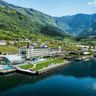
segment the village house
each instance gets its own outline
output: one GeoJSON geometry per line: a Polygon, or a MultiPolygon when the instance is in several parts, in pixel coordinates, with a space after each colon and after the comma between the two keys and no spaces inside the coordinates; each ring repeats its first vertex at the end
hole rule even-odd
{"type": "Polygon", "coordinates": [[[32,41],[28,39],[24,39],[26,40],[21,40],[18,42],[24,42],[28,43],[32,41]]]}
{"type": "Polygon", "coordinates": [[[78,48],[79,46],[82,50],[83,51],[89,51],[87,50],[91,47],[90,46],[84,45],[77,45],[78,48]]]}
{"type": "Polygon", "coordinates": [[[2,46],[7,44],[5,40],[0,40],[0,45],[2,45],[2,46]]]}

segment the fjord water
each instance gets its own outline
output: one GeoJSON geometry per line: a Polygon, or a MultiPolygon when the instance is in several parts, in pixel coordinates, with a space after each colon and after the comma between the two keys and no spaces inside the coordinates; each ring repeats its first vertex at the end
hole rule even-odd
{"type": "Polygon", "coordinates": [[[96,96],[96,60],[89,60],[91,61],[87,61],[73,62],[67,65],[62,68],[57,70],[52,73],[46,74],[47,75],[37,77],[29,76],[22,74],[17,73],[6,75],[1,75],[0,78],[0,96],[96,96]]]}

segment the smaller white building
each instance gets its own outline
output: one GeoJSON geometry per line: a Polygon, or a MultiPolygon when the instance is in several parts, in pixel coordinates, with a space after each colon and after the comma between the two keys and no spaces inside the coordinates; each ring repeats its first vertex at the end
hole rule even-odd
{"type": "Polygon", "coordinates": [[[82,54],[86,55],[90,55],[90,52],[85,52],[82,54]]]}
{"type": "Polygon", "coordinates": [[[6,45],[7,44],[5,40],[0,40],[0,45],[6,45]]]}
{"type": "Polygon", "coordinates": [[[1,55],[0,58],[0,62],[1,64],[5,64],[10,65],[8,64],[14,65],[23,63],[23,58],[22,60],[21,56],[17,55],[1,55]]]}
{"type": "Polygon", "coordinates": [[[7,43],[14,45],[14,41],[10,41],[7,43]]]}

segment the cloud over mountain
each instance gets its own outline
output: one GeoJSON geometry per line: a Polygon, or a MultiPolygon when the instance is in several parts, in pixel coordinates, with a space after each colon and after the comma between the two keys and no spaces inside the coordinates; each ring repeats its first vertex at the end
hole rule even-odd
{"type": "Polygon", "coordinates": [[[95,0],[91,2],[88,2],[89,5],[95,7],[96,7],[96,0],[95,0]]]}

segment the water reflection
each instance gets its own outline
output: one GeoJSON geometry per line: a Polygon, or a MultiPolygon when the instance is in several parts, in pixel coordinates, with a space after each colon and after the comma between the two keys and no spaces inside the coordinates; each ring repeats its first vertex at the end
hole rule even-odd
{"type": "Polygon", "coordinates": [[[92,60],[88,61],[83,61],[77,62],[73,62],[65,67],[61,69],[63,70],[59,71],[61,73],[59,74],[67,75],[68,77],[68,75],[71,76],[77,77],[80,78],[87,77],[91,77],[95,78],[96,76],[96,61],[95,60],[92,60]]]}
{"type": "Polygon", "coordinates": [[[73,63],[69,64],[62,68],[57,70],[52,73],[44,75],[45,76],[34,77],[20,74],[16,73],[8,75],[0,76],[0,96],[55,96],[77,96],[96,96],[96,66],[96,62],[95,60],[91,60],[86,62],[85,61],[75,62],[71,62],[73,63]]]}

